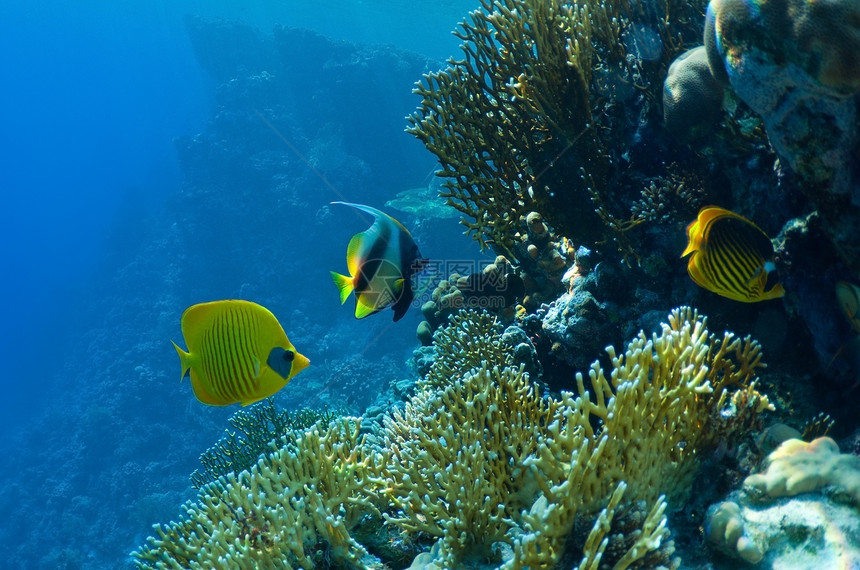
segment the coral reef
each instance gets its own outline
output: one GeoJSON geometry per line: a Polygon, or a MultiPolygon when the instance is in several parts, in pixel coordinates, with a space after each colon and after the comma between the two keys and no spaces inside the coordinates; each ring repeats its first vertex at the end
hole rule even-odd
{"type": "Polygon", "coordinates": [[[245,409],[237,410],[228,420],[235,431],[225,430],[225,435],[199,457],[204,469],[195,471],[191,476],[192,486],[198,489],[230,473],[238,473],[253,466],[262,454],[270,450],[272,443],[294,430],[305,429],[320,421],[327,423],[341,414],[332,411],[304,409],[294,413],[285,410],[277,411],[272,398],[268,398],[245,409]]]}
{"type": "Polygon", "coordinates": [[[522,299],[525,292],[523,281],[519,276],[518,272],[504,256],[497,256],[493,263],[487,264],[479,271],[463,275],[453,273],[438,283],[431,294],[431,299],[422,305],[421,310],[425,320],[418,326],[417,335],[423,346],[431,344],[433,331],[448,321],[449,317],[462,310],[485,310],[497,315],[508,322],[512,322],[517,301],[522,299]]]}
{"type": "Polygon", "coordinates": [[[436,331],[433,344],[435,359],[419,384],[426,387],[443,387],[488,363],[501,367],[514,366],[514,346],[502,341],[503,326],[494,315],[484,311],[461,310],[449,317],[449,324],[436,331]]]}
{"type": "Polygon", "coordinates": [[[758,344],[726,333],[720,338],[707,332],[705,319],[689,308],[678,308],[650,339],[642,332],[619,356],[610,346],[611,369],[605,370],[595,361],[589,372],[589,388],[582,374],[576,376],[576,393],[562,392],[558,398],[542,396],[521,368],[510,366],[510,355],[493,354],[499,333],[489,316],[458,314],[459,321],[436,334],[439,347],[434,381],[423,384],[402,409],[389,411],[364,442],[359,435],[360,420],[347,418],[289,434],[278,448],[250,469],[202,488],[198,504],[186,506],[186,520],[156,528],[158,536],[134,554],[139,567],[206,567],[214,564],[325,567],[330,564],[372,568],[382,562],[367,553],[373,537],[354,538],[380,514],[419,545],[427,538],[437,541],[430,552],[417,555],[413,567],[458,568],[473,561],[488,561],[500,568],[551,567],[564,560],[584,569],[607,563],[623,569],[638,561],[649,566],[677,567],[665,514],[667,506],[683,506],[701,458],[720,441],[735,439],[739,433],[728,424],[746,426],[772,405],[755,390],[754,373],[761,366],[758,344]],[[483,318],[483,334],[466,334],[467,324],[483,318]],[[585,539],[580,531],[583,521],[594,521],[585,539]]]}
{"type": "MultiPolygon", "coordinates": [[[[790,437],[766,457],[766,471],[746,477],[743,489],[731,493],[728,500],[708,509],[706,533],[710,545],[731,557],[755,564],[761,562],[768,567],[853,567],[860,563],[860,523],[857,510],[860,503],[860,457],[840,453],[837,444],[828,437],[821,437],[809,442],[790,437]],[[832,540],[833,536],[843,536],[845,540],[832,540]]],[[[776,430],[791,435],[791,431],[777,424],[776,430]]]]}
{"type": "Polygon", "coordinates": [[[860,176],[856,167],[860,141],[856,135],[859,122],[857,108],[860,82],[860,7],[852,0],[839,0],[812,3],[801,0],[759,0],[749,3],[733,0],[712,0],[708,7],[704,38],[712,74],[730,85],[735,94],[763,118],[769,140],[774,149],[802,179],[804,191],[825,222],[825,230],[843,260],[856,275],[860,275],[860,247],[856,238],[856,229],[860,223],[860,176]]]}
{"type": "MultiPolygon", "coordinates": [[[[644,501],[650,509],[638,541],[620,556],[632,560],[659,546],[667,537],[658,523],[666,502],[683,504],[701,455],[720,438],[736,439],[737,434],[719,419],[732,402],[739,424],[771,407],[767,399],[758,394],[750,380],[759,364],[759,349],[754,341],[736,339],[728,332],[721,341],[708,333],[703,319],[687,308],[675,310],[660,334],[648,339],[642,333],[619,358],[611,348],[612,370],[606,373],[594,362],[587,390],[582,375],[577,376],[577,394],[563,393],[560,399],[541,398],[516,369],[481,369],[437,391],[420,391],[402,412],[394,412],[385,423],[384,447],[397,457],[390,471],[389,489],[402,513],[388,519],[410,532],[421,531],[440,539],[435,556],[441,567],[457,567],[470,552],[483,557],[500,556],[493,546],[505,542],[513,550],[503,567],[546,566],[559,561],[577,516],[610,518],[623,493],[628,501],[644,501]],[[489,511],[480,505],[498,505],[489,511]]],[[[598,555],[595,551],[586,550],[583,561],[598,555]]],[[[594,548],[601,536],[585,543],[594,548]]]]}
{"type": "Polygon", "coordinates": [[[325,427],[320,425],[288,435],[278,450],[264,457],[252,468],[202,488],[197,504],[185,504],[186,518],[180,522],[156,526],[158,537],[150,537],[148,545],[133,553],[138,568],[177,568],[258,567],[315,569],[326,565],[328,561],[340,566],[359,565],[367,550],[348,534],[369,513],[375,512],[376,490],[380,487],[378,473],[381,457],[361,444],[360,419],[342,418],[325,427]]]}
{"type": "Polygon", "coordinates": [[[670,66],[664,83],[663,102],[664,121],[667,129],[680,141],[686,141],[707,134],[717,122],[721,112],[724,92],[723,87],[712,74],[709,66],[707,53],[704,45],[686,51],[676,58],[670,66]]]}
{"type": "Polygon", "coordinates": [[[442,194],[463,216],[468,233],[481,244],[520,262],[514,249],[520,224],[529,212],[538,211],[560,233],[589,248],[608,233],[628,255],[625,232],[636,225],[609,189],[624,187],[625,169],[618,169],[632,134],[626,130],[655,112],[664,67],[676,54],[686,26],[677,23],[670,30],[669,21],[686,22],[700,7],[697,2],[667,1],[657,15],[641,3],[618,0],[567,5],[556,0],[481,0],[481,10],[475,10],[456,35],[463,40],[463,59],[449,61],[449,69],[427,75],[416,91],[423,98],[420,108],[409,118],[411,131],[439,158],[445,189],[442,194]]]}

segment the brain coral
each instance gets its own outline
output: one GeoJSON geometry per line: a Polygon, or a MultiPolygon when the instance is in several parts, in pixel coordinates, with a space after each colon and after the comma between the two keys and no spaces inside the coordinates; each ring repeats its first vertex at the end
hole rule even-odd
{"type": "Polygon", "coordinates": [[[664,85],[663,98],[664,121],[668,131],[682,140],[699,136],[706,133],[718,120],[722,104],[724,89],[718,80],[712,75],[705,46],[699,46],[683,53],[670,65],[664,85]]]}

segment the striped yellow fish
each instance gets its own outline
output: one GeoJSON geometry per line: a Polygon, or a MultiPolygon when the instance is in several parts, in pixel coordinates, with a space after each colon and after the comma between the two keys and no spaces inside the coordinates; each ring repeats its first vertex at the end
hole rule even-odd
{"type": "Polygon", "coordinates": [[[681,257],[692,254],[688,263],[688,274],[696,284],[722,296],[741,302],[755,302],[782,297],[785,293],[775,271],[773,246],[768,236],[750,220],[726,209],[714,206],[708,206],[701,209],[696,220],[687,227],[689,242],[681,257]]]}
{"type": "Polygon", "coordinates": [[[350,275],[346,276],[330,271],[333,280],[339,291],[342,304],[354,290],[356,299],[355,317],[361,319],[391,306],[394,311],[393,321],[399,320],[407,311],[414,297],[411,277],[422,270],[427,261],[421,255],[409,231],[397,220],[381,211],[368,206],[343,202],[332,202],[336,204],[347,205],[372,215],[375,219],[370,228],[356,235],[350,240],[347,250],[347,265],[350,275]]]}
{"type": "Polygon", "coordinates": [[[245,406],[275,394],[309,364],[309,360],[297,352],[274,315],[267,309],[255,303],[242,300],[221,300],[193,305],[184,311],[181,318],[181,328],[188,350],[184,351],[173,341],[181,363],[181,379],[189,374],[194,394],[201,403],[218,406],[240,403],[245,406]]]}

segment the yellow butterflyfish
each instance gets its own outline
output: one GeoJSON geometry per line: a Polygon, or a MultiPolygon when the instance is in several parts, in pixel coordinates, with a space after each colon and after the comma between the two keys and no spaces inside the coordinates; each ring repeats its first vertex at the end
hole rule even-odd
{"type": "Polygon", "coordinates": [[[187,353],[173,342],[180,359],[181,377],[190,376],[193,391],[198,400],[208,405],[221,406],[239,403],[245,406],[275,394],[309,364],[309,360],[297,352],[274,315],[261,305],[246,300],[220,300],[193,305],[184,311],[181,318],[181,329],[188,349],[187,353]]]}
{"type": "Polygon", "coordinates": [[[785,293],[783,286],[779,283],[774,260],[774,249],[769,237],[751,221],[740,215],[717,206],[708,206],[701,209],[696,220],[687,227],[689,242],[681,257],[692,254],[688,263],[688,274],[696,284],[722,296],[742,302],[755,302],[782,297],[785,293]]]}

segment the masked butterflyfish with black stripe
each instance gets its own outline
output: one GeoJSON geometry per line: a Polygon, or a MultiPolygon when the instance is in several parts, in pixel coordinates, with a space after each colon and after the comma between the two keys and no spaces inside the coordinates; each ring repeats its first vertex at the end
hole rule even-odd
{"type": "Polygon", "coordinates": [[[246,300],[220,300],[193,305],[184,311],[181,318],[181,330],[188,348],[187,352],[173,342],[181,363],[181,379],[190,376],[193,392],[200,402],[216,407],[239,403],[246,406],[270,396],[282,389],[295,375],[308,366],[309,360],[295,349],[275,316],[263,306],[246,300]]]}
{"type": "Polygon", "coordinates": [[[422,257],[409,231],[398,221],[386,213],[369,206],[343,202],[332,202],[354,208],[373,216],[374,221],[368,229],[352,237],[347,247],[347,265],[349,277],[332,271],[331,276],[339,291],[342,305],[353,291],[356,299],[355,317],[361,319],[391,306],[394,312],[393,320],[397,321],[405,315],[414,297],[412,277],[421,271],[428,261],[422,257]]]}
{"type": "Polygon", "coordinates": [[[687,268],[689,276],[698,285],[722,296],[741,302],[756,302],[782,297],[785,293],[783,286],[779,283],[775,265],[773,244],[767,234],[747,218],[721,207],[708,206],[701,209],[696,220],[687,227],[689,242],[681,257],[691,255],[687,268]]]}

